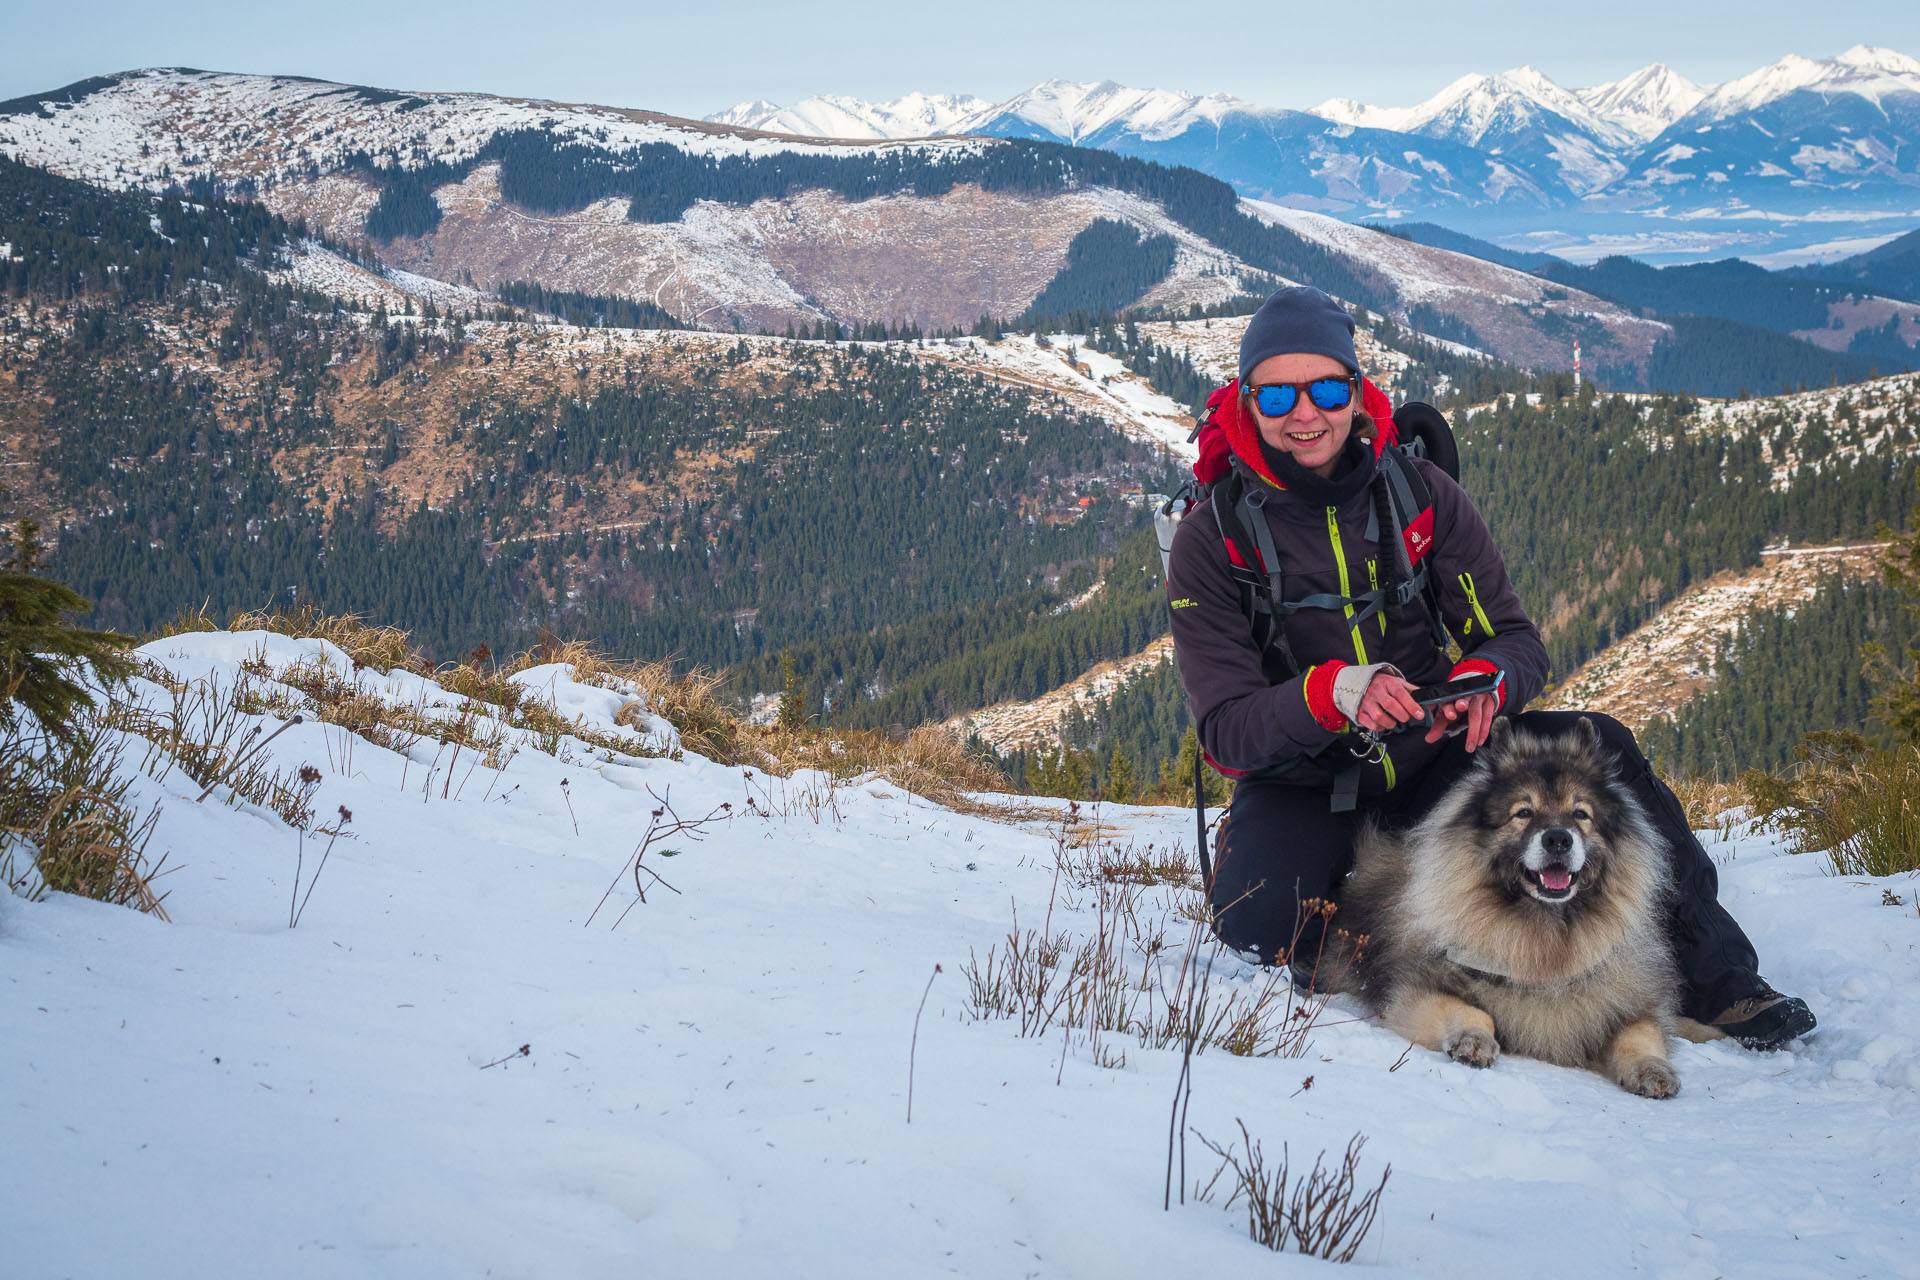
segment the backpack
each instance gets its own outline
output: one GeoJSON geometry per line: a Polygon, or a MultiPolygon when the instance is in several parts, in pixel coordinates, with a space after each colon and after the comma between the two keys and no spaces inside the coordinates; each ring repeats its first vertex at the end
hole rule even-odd
{"type": "MultiPolygon", "coordinates": [[[[1349,597],[1323,593],[1287,600],[1283,574],[1261,506],[1266,496],[1265,486],[1252,482],[1231,447],[1221,413],[1238,413],[1238,379],[1214,391],[1188,442],[1199,445],[1192,479],[1158,509],[1155,521],[1165,576],[1170,576],[1171,543],[1182,519],[1199,502],[1210,502],[1228,554],[1229,571],[1240,590],[1240,605],[1260,651],[1275,650],[1292,676],[1302,670],[1287,644],[1280,620],[1302,609],[1356,607],[1355,626],[1389,608],[1397,612],[1417,601],[1436,648],[1445,653],[1449,640],[1424,558],[1433,541],[1432,494],[1411,459],[1424,456],[1457,480],[1459,453],[1446,419],[1430,405],[1411,401],[1395,413],[1386,396],[1370,380],[1362,379],[1361,406],[1376,423],[1375,451],[1383,466],[1371,487],[1373,504],[1367,537],[1383,543],[1382,531],[1391,527],[1397,534],[1386,580],[1372,590],[1349,597]]],[[[1212,875],[1206,840],[1203,764],[1230,778],[1245,773],[1221,765],[1203,751],[1196,752],[1194,780],[1198,846],[1204,883],[1210,894],[1212,875]]],[[[1348,771],[1343,790],[1358,786],[1358,766],[1348,771]]]]}

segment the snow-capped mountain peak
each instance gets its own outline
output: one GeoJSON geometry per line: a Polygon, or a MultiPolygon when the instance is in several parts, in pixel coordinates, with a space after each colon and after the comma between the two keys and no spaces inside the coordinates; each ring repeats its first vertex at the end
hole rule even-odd
{"type": "Polygon", "coordinates": [[[1541,123],[1542,111],[1558,117],[1609,146],[1624,146],[1636,140],[1623,127],[1601,116],[1578,97],[1530,66],[1521,66],[1493,75],[1468,75],[1459,79],[1409,112],[1404,130],[1480,145],[1489,133],[1531,128],[1541,123]]]}
{"type": "Polygon", "coordinates": [[[1377,107],[1349,98],[1333,98],[1307,109],[1308,113],[1340,124],[1363,128],[1380,129],[1401,132],[1408,131],[1408,121],[1417,107],[1377,107]]]}
{"type": "Polygon", "coordinates": [[[1654,63],[1620,80],[1574,91],[1575,95],[1599,116],[1623,127],[1643,141],[1649,141],[1700,103],[1712,91],[1680,75],[1664,64],[1654,63]]]}
{"type": "Polygon", "coordinates": [[[1856,45],[1837,56],[1833,61],[1846,66],[1869,71],[1885,72],[1901,75],[1920,75],[1920,60],[1894,50],[1864,45],[1856,45]]]}
{"type": "Polygon", "coordinates": [[[1859,95],[1877,103],[1882,96],[1892,93],[1920,93],[1920,61],[1893,50],[1861,45],[1830,59],[1811,59],[1794,54],[1724,85],[1703,100],[1695,113],[1705,122],[1756,109],[1788,94],[1805,90],[1859,95]]]}
{"type": "Polygon", "coordinates": [[[1054,79],[958,122],[955,132],[983,131],[1004,132],[1005,121],[1022,121],[1075,145],[1114,127],[1152,140],[1177,134],[1200,119],[1214,124],[1228,112],[1247,105],[1226,94],[1200,96],[1178,90],[1134,89],[1109,81],[1088,83],[1054,79]]]}
{"type": "Polygon", "coordinates": [[[765,100],[742,104],[704,118],[709,122],[773,132],[822,137],[872,139],[923,137],[964,131],[956,124],[993,106],[987,100],[970,95],[938,95],[914,92],[886,102],[873,103],[847,96],[823,95],[811,97],[784,108],[765,100]]]}

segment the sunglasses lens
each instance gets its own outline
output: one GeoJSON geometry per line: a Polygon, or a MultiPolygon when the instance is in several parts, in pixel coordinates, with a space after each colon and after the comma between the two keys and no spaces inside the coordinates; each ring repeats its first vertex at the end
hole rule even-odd
{"type": "Polygon", "coordinates": [[[1255,400],[1260,412],[1270,418],[1283,417],[1292,412],[1299,396],[1297,390],[1293,385],[1280,384],[1256,387],[1255,400]]]}
{"type": "Polygon", "coordinates": [[[1331,411],[1346,407],[1352,399],[1352,385],[1349,380],[1328,378],[1314,381],[1309,385],[1308,392],[1311,401],[1322,410],[1331,411]]]}

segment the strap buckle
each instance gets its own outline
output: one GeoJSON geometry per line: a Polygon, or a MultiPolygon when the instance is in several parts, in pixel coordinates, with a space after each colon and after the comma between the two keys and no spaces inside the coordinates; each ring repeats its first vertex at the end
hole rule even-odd
{"type": "Polygon", "coordinates": [[[1348,746],[1351,755],[1365,763],[1378,764],[1384,761],[1387,755],[1387,745],[1385,739],[1376,731],[1364,728],[1357,728],[1355,732],[1364,745],[1360,747],[1348,746]]]}

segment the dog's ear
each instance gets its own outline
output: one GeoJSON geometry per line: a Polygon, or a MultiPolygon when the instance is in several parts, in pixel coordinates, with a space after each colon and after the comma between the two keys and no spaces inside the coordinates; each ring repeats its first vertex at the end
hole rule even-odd
{"type": "Polygon", "coordinates": [[[1499,752],[1507,746],[1511,731],[1511,722],[1507,716],[1496,716],[1490,727],[1486,747],[1492,751],[1499,752]]]}
{"type": "Polygon", "coordinates": [[[1591,750],[1597,748],[1600,742],[1600,735],[1596,724],[1590,716],[1581,715],[1577,722],[1577,741],[1582,748],[1591,750]]]}

